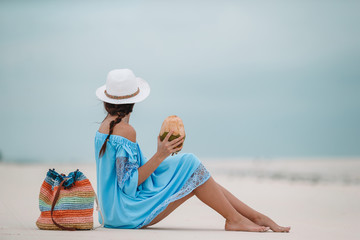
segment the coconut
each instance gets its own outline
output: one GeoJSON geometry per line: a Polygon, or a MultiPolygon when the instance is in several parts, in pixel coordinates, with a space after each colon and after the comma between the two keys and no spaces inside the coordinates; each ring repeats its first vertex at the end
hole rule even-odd
{"type": "MultiPolygon", "coordinates": [[[[171,130],[173,131],[172,135],[169,137],[169,141],[171,141],[181,136],[184,136],[185,139],[185,132],[184,125],[182,121],[178,116],[174,115],[167,117],[162,124],[160,131],[160,140],[163,141],[167,135],[171,130]]],[[[177,146],[178,147],[180,147],[184,144],[182,143],[177,146]]]]}

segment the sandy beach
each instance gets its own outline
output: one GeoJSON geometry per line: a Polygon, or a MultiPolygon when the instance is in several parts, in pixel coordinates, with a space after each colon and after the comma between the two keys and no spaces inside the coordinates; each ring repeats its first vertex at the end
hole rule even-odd
{"type": "MultiPolygon", "coordinates": [[[[40,186],[49,168],[54,168],[59,172],[67,173],[78,168],[88,177],[96,190],[96,177],[95,164],[20,164],[0,163],[1,192],[0,199],[0,239],[100,239],[199,239],[342,239],[360,239],[360,234],[357,230],[360,226],[360,159],[316,159],[238,160],[221,161],[208,159],[202,161],[215,179],[247,204],[272,218],[280,224],[292,226],[291,233],[274,233],[270,231],[265,233],[231,232],[224,231],[224,219],[218,214],[194,197],[187,201],[163,221],[147,229],[135,230],[111,229],[102,228],[92,231],[67,232],[63,231],[46,231],[38,230],[35,223],[40,212],[38,206],[38,197],[40,186]]],[[[97,214],[94,214],[95,225],[98,225],[97,214]]]]}

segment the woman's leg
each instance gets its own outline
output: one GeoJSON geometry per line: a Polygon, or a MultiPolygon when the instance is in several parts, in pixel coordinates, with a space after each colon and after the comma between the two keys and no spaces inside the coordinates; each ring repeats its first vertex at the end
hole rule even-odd
{"type": "Polygon", "coordinates": [[[218,185],[223,193],[227,199],[236,210],[241,214],[255,223],[261,226],[265,226],[270,227],[272,231],[277,232],[289,232],[290,228],[291,227],[283,227],[278,225],[272,220],[268,217],[253,209],[241,201],[226,189],[219,184],[218,185]]]}
{"type": "Polygon", "coordinates": [[[266,231],[269,229],[268,227],[260,226],[252,222],[248,219],[240,214],[231,204],[227,199],[223,193],[219,185],[218,186],[211,176],[205,183],[198,187],[191,193],[185,197],[173,202],[169,204],[167,208],[154,219],[151,223],[144,227],[150,226],[157,223],[163,219],[167,216],[179,206],[188,199],[195,195],[202,201],[220,214],[226,219],[225,230],[240,231],[255,231],[259,232],[266,231]]]}
{"type": "Polygon", "coordinates": [[[270,228],[266,227],[260,226],[252,222],[248,219],[240,214],[231,204],[225,196],[222,191],[218,184],[217,184],[211,176],[205,183],[198,187],[194,191],[195,195],[202,201],[223,216],[226,220],[225,226],[225,230],[236,231],[252,231],[261,232],[266,231],[270,228]]]}

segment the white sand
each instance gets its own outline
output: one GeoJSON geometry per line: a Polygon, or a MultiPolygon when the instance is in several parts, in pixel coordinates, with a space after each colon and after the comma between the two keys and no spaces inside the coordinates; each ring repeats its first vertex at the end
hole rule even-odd
{"type": "Polygon", "coordinates": [[[204,165],[209,169],[213,177],[247,204],[271,217],[280,224],[293,226],[290,233],[274,233],[270,231],[265,233],[227,232],[223,230],[224,219],[211,209],[194,197],[181,206],[163,221],[147,229],[137,230],[109,229],[104,228],[93,231],[68,232],[64,231],[43,231],[36,228],[35,222],[40,213],[38,207],[38,197],[40,186],[49,168],[56,168],[57,171],[67,173],[78,168],[89,178],[96,190],[96,174],[94,165],[84,164],[74,164],[56,165],[52,164],[34,165],[16,165],[0,163],[0,239],[63,239],[67,238],[72,239],[172,239],[250,239],[347,239],[360,239],[360,159],[351,160],[333,161],[323,160],[261,161],[229,161],[225,162],[213,161],[203,161],[204,165]]]}

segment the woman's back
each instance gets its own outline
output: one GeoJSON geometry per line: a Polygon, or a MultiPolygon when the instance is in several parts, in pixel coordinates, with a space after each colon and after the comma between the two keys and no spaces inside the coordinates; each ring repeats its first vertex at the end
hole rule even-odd
{"type": "MultiPolygon", "coordinates": [[[[121,136],[135,143],[136,141],[136,132],[134,128],[128,123],[127,124],[128,118],[123,118],[122,121],[114,126],[112,134],[121,136]]],[[[111,116],[107,116],[101,124],[98,131],[101,133],[105,134],[109,134],[109,127],[110,123],[117,117],[111,116]]]]}

